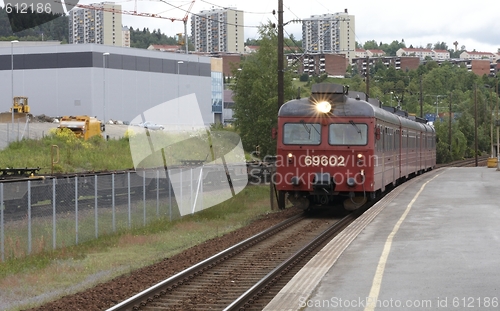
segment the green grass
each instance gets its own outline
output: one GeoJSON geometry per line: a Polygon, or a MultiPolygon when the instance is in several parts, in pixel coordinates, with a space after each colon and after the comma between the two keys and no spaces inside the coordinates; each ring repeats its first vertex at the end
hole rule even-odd
{"type": "MultiPolygon", "coordinates": [[[[246,188],[234,197],[215,206],[181,218],[177,206],[172,206],[172,215],[165,214],[165,204],[161,204],[162,216],[156,215],[156,204],[146,204],[147,226],[143,226],[142,215],[144,211],[142,203],[134,207],[132,212],[141,215],[132,218],[132,223],[129,228],[127,211],[117,210],[116,219],[116,232],[112,231],[110,210],[99,210],[99,238],[95,239],[94,212],[91,208],[79,213],[79,244],[75,246],[75,217],[57,217],[56,243],[57,249],[52,249],[52,223],[42,218],[33,219],[31,225],[33,239],[31,251],[28,255],[26,225],[22,220],[5,226],[5,261],[0,263],[0,301],[12,301],[15,306],[11,310],[36,306],[28,299],[51,292],[45,299],[55,299],[54,295],[68,295],[68,289],[78,291],[122,274],[153,263],[182,251],[187,248],[247,225],[252,220],[269,211],[269,191],[268,186],[246,188]]],[[[86,141],[77,139],[69,132],[58,133],[51,133],[40,140],[24,140],[12,143],[0,153],[1,167],[41,167],[40,174],[51,174],[51,161],[56,162],[53,167],[55,173],[123,170],[133,167],[129,138],[106,141],[99,136],[86,141]],[[51,150],[58,150],[58,156],[51,157],[51,150]]],[[[218,142],[212,142],[213,149],[198,147],[203,144],[208,145],[210,139],[202,135],[191,137],[156,137],[154,133],[152,138],[182,140],[182,144],[173,140],[173,146],[164,149],[162,154],[170,164],[177,163],[188,155],[193,159],[205,159],[208,151],[216,157],[233,149],[237,142],[231,133],[218,142]]]]}
{"type": "MultiPolygon", "coordinates": [[[[167,165],[174,165],[181,164],[181,160],[203,160],[212,161],[212,157],[218,158],[235,148],[239,142],[239,136],[232,131],[222,131],[212,132],[210,139],[204,131],[193,137],[186,134],[174,134],[157,131],[153,131],[148,134],[127,132],[124,138],[105,141],[101,136],[95,136],[87,141],[75,137],[71,131],[62,131],[52,132],[39,140],[27,139],[12,143],[6,148],[0,151],[0,161],[2,167],[19,168],[27,167],[32,168],[41,167],[40,174],[63,173],[126,170],[134,167],[131,151],[131,145],[135,154],[143,152],[139,157],[144,160],[136,167],[145,168],[164,166],[164,157],[167,165]],[[150,141],[156,146],[168,146],[160,150],[156,150],[151,156],[150,141]]],[[[226,158],[227,162],[245,160],[235,157],[234,159],[226,158]]]]}
{"type": "Polygon", "coordinates": [[[55,162],[53,168],[55,173],[81,172],[84,171],[108,171],[128,169],[134,167],[130,153],[130,149],[127,138],[106,141],[101,137],[95,137],[87,141],[76,138],[72,132],[68,133],[57,133],[59,134],[52,133],[38,140],[28,139],[10,143],[8,147],[0,151],[0,163],[2,163],[2,167],[19,168],[28,167],[32,168],[41,167],[40,174],[51,174],[51,162],[55,162]],[[53,158],[50,156],[53,150],[53,158]]]}
{"type": "MultiPolygon", "coordinates": [[[[89,287],[99,282],[105,281],[119,275],[153,263],[176,254],[187,248],[198,244],[204,241],[224,234],[244,226],[261,215],[269,212],[269,186],[264,186],[248,187],[234,197],[209,209],[171,221],[166,217],[157,219],[151,222],[145,227],[135,227],[130,230],[122,229],[118,231],[78,245],[54,250],[48,250],[26,257],[8,260],[0,264],[0,291],[3,298],[10,293],[20,295],[15,298],[19,301],[47,292],[56,292],[77,284],[84,284],[89,287]]],[[[28,307],[33,305],[24,305],[28,307]]],[[[83,289],[79,288],[74,291],[83,289]]]]}

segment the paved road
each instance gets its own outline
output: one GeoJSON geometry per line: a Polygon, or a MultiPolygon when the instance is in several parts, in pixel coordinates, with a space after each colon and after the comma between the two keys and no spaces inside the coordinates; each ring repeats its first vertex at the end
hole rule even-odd
{"type": "MultiPolygon", "coordinates": [[[[11,123],[0,123],[0,149],[4,149],[8,145],[8,141],[26,138],[39,139],[43,137],[48,134],[51,129],[57,128],[58,124],[56,123],[40,123],[35,122],[31,123],[15,123],[13,132],[11,123]]],[[[114,125],[106,124],[106,134],[111,138],[115,139],[123,137],[128,127],[127,125],[114,125]]]]}

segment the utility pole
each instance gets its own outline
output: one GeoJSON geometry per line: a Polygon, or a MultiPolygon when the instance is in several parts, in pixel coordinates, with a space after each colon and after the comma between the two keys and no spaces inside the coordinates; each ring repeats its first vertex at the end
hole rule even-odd
{"type": "Polygon", "coordinates": [[[449,147],[450,157],[452,154],[451,155],[452,151],[452,92],[450,92],[449,109],[449,134],[448,132],[449,147]]]}
{"type": "Polygon", "coordinates": [[[490,105],[490,135],[491,153],[491,158],[493,158],[494,153],[493,136],[493,107],[492,96],[493,86],[490,86],[490,96],[489,101],[490,105]]]}
{"type": "Polygon", "coordinates": [[[475,148],[474,146],[475,160],[475,165],[477,168],[478,164],[478,153],[477,155],[478,150],[478,146],[477,127],[477,86],[475,83],[474,88],[474,142],[475,148]]]}
{"type": "Polygon", "coordinates": [[[496,149],[497,153],[497,170],[500,170],[500,129],[499,110],[498,91],[499,91],[498,86],[498,80],[496,77],[495,81],[496,87],[496,119],[497,139],[496,149]]]}
{"type": "Polygon", "coordinates": [[[369,56],[367,56],[366,61],[367,65],[366,74],[366,92],[368,99],[370,96],[370,75],[369,60],[369,56]]]}
{"type": "Polygon", "coordinates": [[[420,117],[423,118],[423,90],[422,79],[422,75],[420,75],[420,117]]]}
{"type": "Polygon", "coordinates": [[[278,112],[280,108],[284,103],[284,55],[283,46],[284,42],[283,31],[283,0],[278,0],[278,82],[278,112]]]}

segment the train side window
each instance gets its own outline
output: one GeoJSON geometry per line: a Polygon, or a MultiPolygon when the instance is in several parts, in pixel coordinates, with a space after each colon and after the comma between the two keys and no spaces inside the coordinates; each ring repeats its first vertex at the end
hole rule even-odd
{"type": "Polygon", "coordinates": [[[333,123],[329,125],[329,144],[334,145],[366,145],[368,142],[368,125],[364,123],[355,123],[333,123]]]}
{"type": "Polygon", "coordinates": [[[288,123],[284,124],[283,131],[283,143],[287,145],[319,145],[321,142],[321,125],[318,123],[305,123],[301,122],[299,123],[288,123]]]}
{"type": "Polygon", "coordinates": [[[394,136],[395,142],[395,149],[398,150],[399,150],[400,144],[400,130],[398,130],[400,129],[396,130],[396,135],[394,136]]]}
{"type": "Polygon", "coordinates": [[[384,133],[382,133],[380,125],[377,125],[375,129],[375,136],[376,150],[379,151],[381,150],[381,146],[383,141],[382,134],[384,133]]]}

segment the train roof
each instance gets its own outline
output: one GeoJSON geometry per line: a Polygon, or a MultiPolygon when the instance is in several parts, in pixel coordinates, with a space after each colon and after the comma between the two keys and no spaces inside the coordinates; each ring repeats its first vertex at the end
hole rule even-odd
{"type": "Polygon", "coordinates": [[[400,110],[388,107],[382,107],[381,103],[378,99],[368,98],[366,94],[361,92],[350,91],[342,85],[337,84],[321,83],[312,86],[311,96],[308,98],[295,99],[287,102],[279,108],[278,117],[320,117],[323,115],[342,117],[375,117],[394,124],[403,124],[407,127],[427,131],[435,131],[431,126],[409,118],[407,113],[404,113],[400,110]],[[327,114],[322,114],[315,109],[315,103],[326,100],[331,104],[332,110],[327,114]]]}

